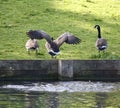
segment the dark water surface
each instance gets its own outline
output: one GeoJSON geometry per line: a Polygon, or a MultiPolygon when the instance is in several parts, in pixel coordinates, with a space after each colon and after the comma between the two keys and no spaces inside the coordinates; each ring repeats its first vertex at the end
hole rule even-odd
{"type": "Polygon", "coordinates": [[[70,82],[57,82],[45,83],[47,82],[31,83],[25,82],[21,84],[2,84],[0,87],[0,108],[120,108],[120,82],[111,83],[99,82],[90,82],[72,81],[70,82]]]}

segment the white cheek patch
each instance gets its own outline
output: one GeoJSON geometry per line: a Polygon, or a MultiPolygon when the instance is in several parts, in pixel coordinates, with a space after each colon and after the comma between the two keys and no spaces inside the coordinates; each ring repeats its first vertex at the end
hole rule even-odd
{"type": "Polygon", "coordinates": [[[55,52],[52,50],[49,51],[56,55],[60,54],[60,50],[59,52],[55,52]]]}

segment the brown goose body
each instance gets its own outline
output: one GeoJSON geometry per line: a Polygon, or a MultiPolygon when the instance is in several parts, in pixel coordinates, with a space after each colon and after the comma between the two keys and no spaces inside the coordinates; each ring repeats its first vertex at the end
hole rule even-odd
{"type": "Polygon", "coordinates": [[[37,54],[39,47],[39,45],[36,39],[30,39],[26,42],[25,46],[29,54],[30,54],[30,50],[35,50],[36,51],[36,55],[37,54]]]}
{"type": "Polygon", "coordinates": [[[107,40],[102,38],[99,39],[98,38],[95,45],[97,49],[101,51],[107,49],[107,40]]]}

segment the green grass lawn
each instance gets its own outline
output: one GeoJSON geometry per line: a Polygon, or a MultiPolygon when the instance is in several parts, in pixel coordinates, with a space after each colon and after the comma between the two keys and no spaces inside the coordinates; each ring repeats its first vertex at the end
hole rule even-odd
{"type": "Polygon", "coordinates": [[[1,60],[18,59],[16,60],[25,59],[37,59],[35,60],[44,59],[51,59],[51,57],[47,52],[46,48],[45,47],[45,40],[40,40],[39,42],[40,46],[39,55],[37,56],[36,57],[35,52],[31,52],[31,55],[28,55],[25,46],[26,41],[29,39],[26,35],[26,32],[30,30],[30,29],[35,30],[43,30],[55,38],[56,38],[63,33],[68,31],[79,37],[82,41],[81,43],[77,45],[73,45],[63,44],[61,48],[61,54],[57,56],[57,59],[94,59],[92,60],[97,59],[101,60],[105,59],[110,60],[120,59],[120,4],[120,0],[107,0],[109,1],[103,0],[0,0],[0,58],[1,60]],[[95,24],[99,24],[101,27],[102,36],[108,40],[108,48],[105,53],[101,53],[100,57],[97,50],[95,47],[95,42],[97,38],[97,30],[93,28],[95,24]]]}

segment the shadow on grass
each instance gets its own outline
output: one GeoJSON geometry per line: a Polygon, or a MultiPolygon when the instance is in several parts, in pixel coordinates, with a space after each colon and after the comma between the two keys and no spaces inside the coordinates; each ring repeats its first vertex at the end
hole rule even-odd
{"type": "MultiPolygon", "coordinates": [[[[85,22],[93,25],[94,27],[95,24],[99,24],[99,23],[110,28],[111,29],[115,29],[120,27],[120,25],[115,23],[116,24],[114,24],[110,22],[105,22],[103,18],[101,17],[103,16],[99,17],[98,16],[91,14],[93,13],[89,11],[85,13],[86,12],[81,13],[73,12],[67,10],[67,11],[62,10],[58,9],[56,9],[52,7],[53,8],[46,8],[44,11],[44,12],[55,15],[60,15],[58,16],[62,15],[67,18],[76,20],[77,21],[84,22],[85,20],[85,22]]],[[[108,18],[111,20],[114,18],[110,17],[108,18]]]]}

